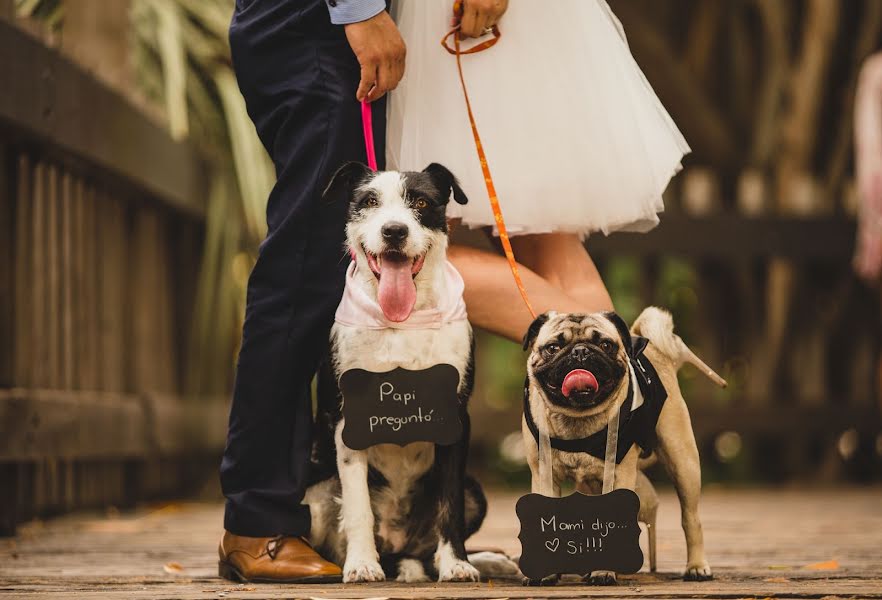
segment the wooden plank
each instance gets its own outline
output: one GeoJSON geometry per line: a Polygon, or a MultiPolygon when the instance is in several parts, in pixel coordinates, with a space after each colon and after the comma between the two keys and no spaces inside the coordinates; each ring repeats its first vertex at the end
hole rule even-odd
{"type": "Polygon", "coordinates": [[[128,275],[131,292],[131,304],[132,340],[129,356],[131,363],[131,389],[140,392],[150,390],[154,384],[151,380],[151,369],[150,365],[154,333],[152,312],[154,308],[152,298],[151,272],[152,268],[149,256],[149,236],[148,232],[152,216],[143,208],[133,221],[132,242],[132,260],[128,275]]]}
{"type": "Polygon", "coordinates": [[[62,55],[8,23],[0,21],[0,89],[15,90],[14,94],[0,94],[0,130],[5,138],[43,147],[43,153],[65,161],[78,160],[81,166],[89,165],[103,170],[102,181],[114,182],[129,188],[133,185],[179,211],[198,217],[205,215],[206,165],[191,145],[173,141],[166,131],[142,114],[126,100],[62,55]],[[102,126],[96,128],[94,115],[100,115],[102,126]]]}
{"type": "Polygon", "coordinates": [[[225,441],[228,412],[225,397],[203,397],[197,402],[182,402],[180,397],[156,394],[144,396],[119,393],[12,389],[0,391],[0,423],[4,423],[4,435],[0,437],[0,463],[53,459],[110,459],[117,461],[128,458],[221,452],[225,441]]]}
{"type": "Polygon", "coordinates": [[[94,185],[88,184],[84,187],[83,206],[83,228],[84,284],[82,292],[85,319],[82,333],[86,343],[81,366],[84,373],[84,390],[98,390],[100,381],[99,372],[101,357],[99,343],[99,300],[97,292],[99,264],[99,249],[97,235],[97,224],[96,191],[94,185]]]}
{"type": "MultiPolygon", "coordinates": [[[[853,219],[841,217],[777,217],[773,216],[745,217],[730,212],[696,218],[674,213],[663,213],[658,227],[646,233],[615,232],[607,236],[595,234],[588,238],[586,245],[592,256],[601,259],[622,256],[644,257],[662,255],[707,260],[742,262],[778,257],[802,261],[814,260],[844,264],[849,262],[853,254],[856,225],[853,219]]],[[[456,229],[452,237],[453,242],[494,251],[483,232],[462,227],[456,229]]]]}
{"type": "Polygon", "coordinates": [[[110,307],[114,302],[112,291],[114,284],[113,262],[115,249],[113,240],[112,217],[110,213],[112,202],[103,190],[99,190],[96,195],[96,231],[98,248],[97,259],[94,267],[98,275],[97,279],[98,287],[97,292],[100,308],[97,323],[98,329],[97,334],[101,357],[100,366],[97,373],[98,379],[98,389],[105,391],[118,391],[113,388],[111,363],[113,359],[112,339],[113,335],[111,321],[109,317],[110,307]]]}
{"type": "Polygon", "coordinates": [[[172,300],[172,290],[169,284],[171,266],[169,249],[170,239],[167,233],[168,220],[162,212],[157,213],[151,241],[154,258],[152,262],[154,276],[155,314],[156,345],[154,358],[159,391],[165,394],[171,394],[177,391],[175,383],[176,354],[172,339],[173,316],[170,307],[172,300]]]}
{"type": "MultiPolygon", "coordinates": [[[[191,222],[175,221],[173,234],[175,259],[172,265],[172,286],[175,291],[174,298],[173,315],[175,336],[174,340],[179,351],[178,370],[177,375],[180,388],[185,393],[189,391],[185,386],[195,351],[191,346],[191,337],[194,331],[194,319],[196,295],[200,279],[202,248],[202,237],[201,227],[191,222]]],[[[214,389],[229,389],[225,384],[226,379],[219,377],[214,381],[219,385],[214,389]]],[[[214,350],[222,351],[222,343],[214,350]]]]}
{"type": "Polygon", "coordinates": [[[5,343],[0,343],[0,387],[8,387],[13,385],[15,366],[14,351],[15,337],[14,317],[15,269],[15,252],[16,232],[15,211],[16,189],[16,166],[11,154],[7,148],[0,144],[0,340],[5,340],[5,343]]]}
{"type": "Polygon", "coordinates": [[[10,21],[14,19],[16,15],[15,4],[15,0],[0,0],[0,19],[10,21]]]}
{"type": "Polygon", "coordinates": [[[14,314],[15,336],[14,334],[15,360],[14,381],[17,386],[26,387],[32,385],[33,345],[32,334],[33,320],[32,303],[33,278],[31,246],[33,237],[32,216],[33,205],[31,201],[32,191],[31,163],[26,154],[19,154],[16,163],[16,185],[15,208],[16,212],[15,251],[14,257],[15,267],[14,314]]]}
{"type": "Polygon", "coordinates": [[[72,213],[73,277],[73,308],[72,312],[74,321],[74,389],[86,389],[88,378],[86,371],[88,349],[87,330],[86,274],[89,267],[86,256],[85,205],[85,182],[78,176],[74,181],[72,213]]]}
{"type": "Polygon", "coordinates": [[[65,172],[63,176],[62,183],[61,225],[62,231],[61,242],[62,276],[62,344],[61,353],[62,375],[60,388],[65,389],[74,389],[74,309],[73,305],[74,279],[73,273],[74,269],[73,218],[73,185],[71,173],[65,172]]]}
{"type": "MultiPolygon", "coordinates": [[[[372,584],[276,585],[236,584],[217,578],[217,544],[224,514],[222,503],[177,502],[147,506],[135,511],[95,511],[24,525],[18,538],[0,547],[0,581],[6,594],[45,598],[181,598],[189,600],[211,598],[393,598],[397,599],[606,598],[810,598],[835,597],[882,598],[882,572],[878,559],[878,532],[882,526],[882,513],[878,510],[879,488],[844,488],[828,491],[813,489],[708,490],[702,495],[701,511],[705,548],[716,579],[706,582],[685,582],[680,578],[687,557],[677,498],[671,489],[661,489],[658,523],[659,572],[622,576],[618,585],[604,588],[584,585],[571,576],[556,586],[538,588],[524,587],[518,581],[495,579],[491,582],[402,584],[390,581],[372,584]],[[805,567],[835,559],[837,566],[823,571],[805,567]],[[179,572],[167,572],[163,566],[178,563],[179,572]]],[[[488,514],[481,529],[466,545],[500,548],[515,555],[520,553],[514,508],[519,492],[488,489],[488,514]]],[[[641,544],[645,551],[646,535],[642,534],[641,544]]]]}
{"type": "Polygon", "coordinates": [[[815,260],[843,263],[850,261],[854,245],[855,225],[853,220],[839,217],[819,218],[797,218],[775,217],[744,218],[733,214],[709,215],[699,219],[671,214],[664,214],[658,227],[645,234],[618,232],[609,236],[593,235],[587,240],[587,246],[592,255],[605,256],[634,255],[638,256],[667,255],[716,260],[743,261],[773,257],[785,258],[802,261],[815,260]]]}
{"type": "Polygon", "coordinates": [[[59,228],[60,218],[60,198],[58,180],[58,170],[55,165],[49,164],[46,171],[46,259],[45,266],[46,288],[46,327],[45,342],[47,349],[47,375],[46,386],[52,389],[58,388],[60,383],[60,363],[59,356],[61,348],[60,323],[60,301],[61,297],[60,284],[60,232],[59,228]]]}
{"type": "Polygon", "coordinates": [[[124,391],[124,356],[126,349],[123,344],[124,326],[122,289],[127,283],[125,264],[126,257],[122,206],[116,199],[102,194],[99,214],[101,221],[100,231],[102,250],[101,255],[102,267],[101,290],[101,354],[103,358],[101,366],[102,390],[120,392],[124,391]]]}
{"type": "Polygon", "coordinates": [[[48,383],[47,363],[49,349],[46,344],[46,326],[48,319],[46,275],[46,259],[45,255],[47,246],[46,223],[46,166],[42,163],[36,163],[33,172],[33,196],[29,200],[32,205],[32,236],[33,244],[29,251],[32,258],[31,273],[34,282],[33,293],[30,303],[33,311],[31,320],[32,326],[30,334],[34,351],[31,356],[31,384],[38,387],[47,387],[48,383]]]}
{"type": "Polygon", "coordinates": [[[687,398],[691,418],[696,435],[731,431],[754,434],[773,434],[783,440],[804,438],[810,434],[821,432],[834,432],[835,436],[851,428],[872,436],[882,430],[882,418],[879,407],[869,403],[843,410],[835,400],[822,405],[796,402],[792,405],[779,403],[764,398],[756,399],[739,398],[722,408],[711,398],[692,396],[687,398]],[[787,424],[786,430],[781,426],[782,422],[787,424]]]}
{"type": "Polygon", "coordinates": [[[20,521],[24,520],[24,515],[20,515],[18,503],[19,486],[21,482],[19,475],[19,465],[12,463],[7,464],[0,464],[0,537],[11,536],[15,534],[16,527],[20,521]]]}

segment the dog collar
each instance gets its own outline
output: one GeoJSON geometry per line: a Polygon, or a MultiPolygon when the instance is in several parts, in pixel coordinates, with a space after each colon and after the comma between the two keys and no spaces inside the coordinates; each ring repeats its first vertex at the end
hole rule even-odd
{"type": "MultiPolygon", "coordinates": [[[[667,397],[667,393],[651,362],[642,354],[649,340],[638,336],[632,336],[629,352],[630,369],[627,395],[620,409],[616,464],[620,463],[635,443],[648,455],[656,445],[655,429],[662,408],[667,397]],[[642,402],[635,402],[635,396],[642,397],[642,402]],[[634,380],[636,380],[638,393],[635,394],[634,380]]],[[[551,448],[566,452],[584,452],[604,461],[608,426],[597,432],[584,438],[567,439],[550,437],[551,448]]],[[[529,376],[525,380],[524,399],[524,414],[527,425],[538,446],[539,442],[539,432],[531,411],[529,399],[529,376]]]]}
{"type": "Polygon", "coordinates": [[[335,314],[335,321],[344,325],[369,329],[437,329],[448,323],[467,319],[466,307],[463,299],[464,281],[450,261],[445,261],[443,276],[445,280],[444,293],[439,299],[436,307],[416,310],[403,322],[394,322],[387,319],[383,313],[378,302],[367,294],[361,285],[355,281],[356,262],[352,260],[346,272],[344,292],[335,314]]]}

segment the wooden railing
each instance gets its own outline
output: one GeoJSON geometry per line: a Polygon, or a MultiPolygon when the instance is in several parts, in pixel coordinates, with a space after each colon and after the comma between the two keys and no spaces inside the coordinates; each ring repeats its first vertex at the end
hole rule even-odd
{"type": "MultiPolygon", "coordinates": [[[[226,406],[225,397],[183,397],[183,384],[187,343],[201,258],[207,184],[205,162],[189,145],[172,141],[165,131],[96,79],[6,21],[0,20],[0,158],[0,532],[8,533],[25,518],[74,507],[127,504],[150,497],[181,492],[197,482],[192,475],[195,464],[216,465],[225,434],[226,406]]],[[[218,376],[228,381],[227,368],[218,376]]]]}

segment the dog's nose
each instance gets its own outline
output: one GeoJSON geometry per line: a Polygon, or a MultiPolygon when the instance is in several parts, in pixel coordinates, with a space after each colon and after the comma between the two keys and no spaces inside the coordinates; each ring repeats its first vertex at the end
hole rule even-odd
{"type": "Polygon", "coordinates": [[[572,356],[577,359],[584,361],[588,358],[590,353],[589,349],[586,345],[580,344],[576,344],[573,348],[571,352],[572,356]]]}
{"type": "Polygon", "coordinates": [[[399,222],[390,222],[383,225],[381,229],[382,236],[387,242],[396,243],[402,242],[408,234],[408,226],[399,222]]]}

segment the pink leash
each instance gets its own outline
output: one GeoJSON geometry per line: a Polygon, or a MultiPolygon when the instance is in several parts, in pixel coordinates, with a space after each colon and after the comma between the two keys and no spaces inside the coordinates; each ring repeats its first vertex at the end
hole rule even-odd
{"type": "Polygon", "coordinates": [[[368,166],[375,171],[377,170],[377,165],[374,142],[372,123],[372,110],[369,102],[363,100],[361,103],[361,111],[365,144],[368,166]]]}

